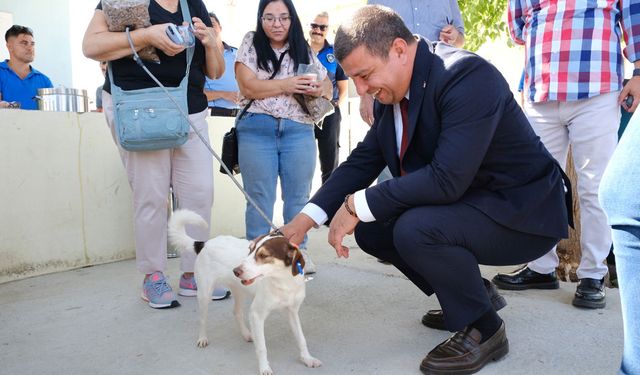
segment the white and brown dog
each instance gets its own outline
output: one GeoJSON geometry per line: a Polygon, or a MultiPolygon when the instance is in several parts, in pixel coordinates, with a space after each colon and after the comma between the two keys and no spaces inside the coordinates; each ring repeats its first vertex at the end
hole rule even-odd
{"type": "Polygon", "coordinates": [[[243,338],[247,341],[253,341],[258,359],[260,375],[273,374],[268,361],[264,331],[264,322],[271,311],[280,308],[287,308],[289,321],[298,345],[301,361],[308,367],[319,367],[323,363],[310,355],[302,329],[299,317],[299,309],[305,297],[305,281],[302,272],[304,261],[299,249],[293,245],[281,234],[273,233],[260,237],[252,242],[229,236],[219,236],[204,242],[196,241],[186,234],[185,225],[207,226],[206,222],[196,213],[186,210],[178,210],[173,213],[169,222],[169,243],[179,251],[194,251],[198,254],[195,263],[195,277],[198,288],[197,293],[200,326],[197,346],[204,347],[208,345],[206,327],[209,305],[214,286],[225,285],[230,289],[234,298],[234,314],[243,338]],[[250,330],[246,327],[243,310],[244,298],[253,296],[249,314],[250,330]]]}

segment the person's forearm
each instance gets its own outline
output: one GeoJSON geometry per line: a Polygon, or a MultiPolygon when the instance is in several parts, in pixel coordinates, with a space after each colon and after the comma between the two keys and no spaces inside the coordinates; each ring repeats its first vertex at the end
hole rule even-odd
{"type": "Polygon", "coordinates": [[[238,82],[240,91],[245,98],[252,99],[262,99],[266,98],[280,95],[285,94],[285,92],[281,85],[283,80],[276,79],[270,80],[263,80],[255,79],[245,83],[238,82]]]}
{"type": "Polygon", "coordinates": [[[213,79],[217,79],[221,77],[225,70],[225,65],[223,56],[220,50],[213,42],[210,46],[205,47],[205,59],[206,63],[205,68],[205,73],[209,78],[213,79]]]}
{"type": "MultiPolygon", "coordinates": [[[[231,93],[233,92],[226,91],[204,90],[206,96],[208,101],[211,101],[221,99],[232,101],[233,100],[229,100],[226,96],[231,93]]],[[[237,97],[237,92],[236,95],[237,97]]]]}
{"type": "MultiPolygon", "coordinates": [[[[109,32],[107,24],[103,12],[97,9],[84,35],[82,46],[83,52],[86,57],[99,61],[112,61],[132,54],[131,49],[125,32],[109,32]]],[[[148,28],[142,28],[131,31],[130,33],[134,46],[137,51],[149,45],[149,42],[147,38],[148,28]]]]}
{"type": "MultiPolygon", "coordinates": [[[[106,31],[93,34],[85,38],[83,45],[83,52],[86,57],[98,61],[111,61],[131,55],[132,51],[125,32],[112,32],[106,31]]],[[[130,33],[135,50],[138,51],[149,45],[146,41],[145,36],[145,29],[137,29],[130,33]]]]}

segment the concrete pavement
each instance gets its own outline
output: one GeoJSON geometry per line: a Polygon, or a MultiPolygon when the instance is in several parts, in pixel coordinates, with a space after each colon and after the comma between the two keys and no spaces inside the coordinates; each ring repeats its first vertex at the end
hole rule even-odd
{"type": "MultiPolygon", "coordinates": [[[[257,373],[257,362],[252,344],[242,339],[233,319],[230,300],[212,302],[210,309],[209,346],[203,350],[196,347],[197,318],[195,298],[179,297],[182,307],[168,310],[152,310],[139,297],[142,277],[135,269],[134,261],[130,260],[0,284],[0,374],[193,374],[240,375],[257,373]]],[[[266,322],[266,336],[270,362],[276,374],[342,375],[365,374],[420,374],[419,363],[427,352],[448,337],[450,333],[431,330],[421,325],[420,318],[427,309],[439,307],[436,297],[427,298],[392,266],[383,265],[357,248],[352,236],[346,240],[352,248],[349,260],[337,259],[333,250],[326,242],[327,228],[310,232],[310,251],[318,266],[318,272],[307,285],[307,297],[301,309],[301,319],[311,354],[323,361],[323,367],[308,370],[298,359],[295,344],[284,313],[274,312],[266,322]]],[[[622,349],[622,322],[617,289],[608,289],[607,308],[600,310],[580,310],[570,305],[576,284],[562,283],[558,291],[502,291],[509,305],[499,313],[505,319],[511,352],[501,361],[489,364],[479,373],[484,375],[527,374],[616,374],[622,349]]],[[[173,287],[177,289],[179,260],[170,259],[167,274],[173,287]]],[[[514,268],[482,267],[483,274],[490,279],[497,271],[506,271],[514,268]]]]}

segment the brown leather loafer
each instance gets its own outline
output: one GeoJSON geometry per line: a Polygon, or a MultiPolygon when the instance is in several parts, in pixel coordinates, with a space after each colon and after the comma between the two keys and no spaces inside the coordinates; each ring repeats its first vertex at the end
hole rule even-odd
{"type": "MultiPolygon", "coordinates": [[[[426,314],[421,319],[422,324],[430,328],[441,330],[448,330],[445,326],[444,320],[444,316],[442,310],[428,310],[426,314]]],[[[495,310],[498,311],[504,307],[505,307],[507,303],[503,296],[500,295],[496,287],[486,279],[483,279],[486,288],[491,302],[495,310]]]]}
{"type": "Polygon", "coordinates": [[[485,366],[485,364],[491,360],[498,360],[505,356],[509,350],[509,346],[506,334],[504,321],[498,330],[494,335],[480,345],[481,335],[479,331],[472,328],[457,332],[448,339],[434,348],[423,360],[419,368],[423,374],[434,375],[457,375],[472,374],[477,372],[485,366]]]}

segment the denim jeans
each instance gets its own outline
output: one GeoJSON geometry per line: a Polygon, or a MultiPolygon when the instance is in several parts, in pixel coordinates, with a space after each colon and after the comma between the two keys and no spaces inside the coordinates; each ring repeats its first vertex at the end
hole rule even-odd
{"type": "MultiPolygon", "coordinates": [[[[280,179],[282,193],[284,222],[288,223],[304,206],[309,198],[316,161],[316,150],[313,125],[301,123],[286,119],[278,119],[266,114],[258,114],[247,112],[236,126],[238,139],[239,163],[244,187],[248,194],[271,220],[273,216],[273,209],[276,197],[277,180],[280,179]]],[[[251,240],[270,231],[270,226],[252,205],[247,201],[245,216],[246,238],[251,240]]],[[[307,238],[299,247],[304,249],[307,238]]]]}
{"type": "Polygon", "coordinates": [[[640,374],[640,304],[637,299],[640,294],[640,153],[636,150],[640,142],[640,115],[636,112],[621,139],[606,170],[600,185],[599,198],[612,229],[612,234],[622,309],[624,334],[624,348],[620,374],[640,374]]]}

